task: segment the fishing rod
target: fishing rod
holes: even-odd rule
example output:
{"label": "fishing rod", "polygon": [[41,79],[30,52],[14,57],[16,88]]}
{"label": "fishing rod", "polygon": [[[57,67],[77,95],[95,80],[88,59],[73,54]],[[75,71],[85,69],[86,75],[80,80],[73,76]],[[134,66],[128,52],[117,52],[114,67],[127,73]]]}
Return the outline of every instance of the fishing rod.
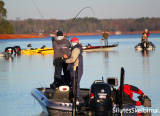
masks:
{"label": "fishing rod", "polygon": [[67,38],[67,35],[73,23],[76,19],[77,17],[80,13],[82,11],[87,8],[91,9],[95,17],[95,14],[92,8],[90,7],[84,7],[76,16],[72,21],[70,24],[70,25],[67,31],[66,36]]}
{"label": "fishing rod", "polygon": [[33,0],[32,1],[38,11],[42,18],[49,30],[51,33],[51,31],[45,20],[40,12],[38,8],[34,2]]}
{"label": "fishing rod", "polygon": [[[35,6],[42,18],[49,30],[51,33],[51,31],[45,20],[40,12],[38,8],[34,2],[33,0],[31,1],[33,2]],[[62,53],[64,54],[63,50],[61,48],[57,42],[56,40],[55,40]]]}

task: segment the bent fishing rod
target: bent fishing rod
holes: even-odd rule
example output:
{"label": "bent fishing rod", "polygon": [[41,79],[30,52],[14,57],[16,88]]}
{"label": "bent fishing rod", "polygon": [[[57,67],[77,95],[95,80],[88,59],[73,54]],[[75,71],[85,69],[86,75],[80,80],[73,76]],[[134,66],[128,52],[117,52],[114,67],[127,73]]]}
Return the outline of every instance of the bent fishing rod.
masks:
{"label": "bent fishing rod", "polygon": [[95,17],[95,14],[92,8],[90,7],[85,7],[79,12],[78,13],[75,18],[74,18],[70,24],[70,25],[67,31],[66,36],[67,38],[67,35],[73,23],[76,19],[77,17],[81,12],[82,11],[87,8],[91,9]]}
{"label": "bent fishing rod", "polygon": [[[70,25],[67,31],[66,36],[67,38],[67,35],[73,23],[76,19],[79,14],[85,9],[87,8],[91,9],[95,17],[95,14],[92,8],[90,7],[84,7],[81,11],[80,9],[80,13],[79,11],[78,13],[75,18],[74,18],[70,24]],[[42,18],[49,30],[50,32],[50,29],[45,20],[40,12],[38,8],[34,2],[33,0],[31,1],[33,2],[35,6]],[[64,54],[64,53],[61,48],[57,42],[56,40],[56,42],[58,46],[61,50],[63,54]]]}

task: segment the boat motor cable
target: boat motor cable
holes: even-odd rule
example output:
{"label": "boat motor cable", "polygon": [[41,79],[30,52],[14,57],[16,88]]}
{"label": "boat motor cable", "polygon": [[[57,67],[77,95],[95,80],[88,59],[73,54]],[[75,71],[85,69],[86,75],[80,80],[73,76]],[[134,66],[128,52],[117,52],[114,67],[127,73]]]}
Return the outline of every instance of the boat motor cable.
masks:
{"label": "boat motor cable", "polygon": [[91,9],[94,15],[95,18],[95,14],[92,8],[90,7],[85,7],[81,10],[80,10],[76,16],[72,21],[73,22],[71,22],[66,34],[66,37],[67,39],[67,35],[73,23],[76,19],[77,17],[80,13],[82,11],[87,8]]}

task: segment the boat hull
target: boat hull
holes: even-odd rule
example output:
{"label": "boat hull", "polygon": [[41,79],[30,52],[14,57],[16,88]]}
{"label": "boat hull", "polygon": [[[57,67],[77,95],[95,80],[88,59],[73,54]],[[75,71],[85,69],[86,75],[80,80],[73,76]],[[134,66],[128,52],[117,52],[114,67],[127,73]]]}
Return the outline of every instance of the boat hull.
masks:
{"label": "boat hull", "polygon": [[[73,108],[73,103],[69,100],[65,99],[53,100],[52,98],[55,91],[53,89],[49,88],[36,88],[31,91],[31,95],[38,101],[42,108],[44,112],[45,112],[51,115],[55,114],[63,114],[63,113],[68,115],[72,114]],[[89,89],[81,89],[81,94],[83,97],[83,99],[86,98],[86,101],[84,103],[80,103],[79,107],[78,105],[77,108],[77,113],[85,115],[93,114],[93,116],[95,112],[90,110],[89,105]],[[119,116],[118,110],[119,112],[119,106],[117,104],[113,104],[113,116]],[[130,103],[122,105],[124,106],[123,109],[131,109],[129,110],[135,109],[135,106],[131,103]],[[130,114],[125,116],[135,116],[136,114],[137,113],[134,113]],[[108,113],[111,113],[109,110]]]}
{"label": "boat hull", "polygon": [[[49,88],[36,88],[31,91],[31,95],[38,101],[42,108],[44,112],[51,114],[53,114],[58,111],[65,112],[72,112],[73,110],[73,103],[70,99],[69,97],[70,95],[70,91],[66,92],[59,93],[61,92],[58,90],[54,91],[53,89]],[[84,89],[82,93],[82,94],[86,94],[83,96],[87,96],[89,92],[89,89]],[[87,112],[89,111],[84,109],[86,109],[87,108],[83,107],[84,110],[82,110],[84,112],[82,113]],[[59,95],[59,98],[55,98],[56,96],[56,91]],[[87,98],[86,102],[89,102],[89,98]],[[82,105],[80,106],[83,106],[84,102],[80,104]]]}

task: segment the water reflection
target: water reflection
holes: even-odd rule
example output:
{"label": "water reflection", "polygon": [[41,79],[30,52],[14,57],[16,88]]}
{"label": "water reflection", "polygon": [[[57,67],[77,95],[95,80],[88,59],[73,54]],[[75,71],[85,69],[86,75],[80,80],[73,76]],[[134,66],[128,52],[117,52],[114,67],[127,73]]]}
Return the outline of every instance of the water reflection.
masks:
{"label": "water reflection", "polygon": [[142,50],[141,52],[143,57],[149,57],[149,51],[147,50]]}
{"label": "water reflection", "polygon": [[108,58],[109,54],[108,52],[104,52],[104,57],[107,58]]}
{"label": "water reflection", "polygon": [[13,57],[5,57],[5,60],[9,62],[12,62],[13,61]]}

